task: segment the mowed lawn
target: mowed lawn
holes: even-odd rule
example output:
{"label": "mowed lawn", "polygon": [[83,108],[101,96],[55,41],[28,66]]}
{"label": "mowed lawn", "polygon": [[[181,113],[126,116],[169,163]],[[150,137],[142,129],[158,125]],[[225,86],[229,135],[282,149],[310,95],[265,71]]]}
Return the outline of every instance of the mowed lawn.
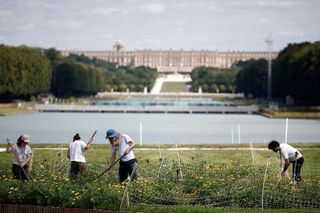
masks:
{"label": "mowed lawn", "polygon": [[184,82],[164,82],[161,89],[161,92],[188,92],[186,83]]}

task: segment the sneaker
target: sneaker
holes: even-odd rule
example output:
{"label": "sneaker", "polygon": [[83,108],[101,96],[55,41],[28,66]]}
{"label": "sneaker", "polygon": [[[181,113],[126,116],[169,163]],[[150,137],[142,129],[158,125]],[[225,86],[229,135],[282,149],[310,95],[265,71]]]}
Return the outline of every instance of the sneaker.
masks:
{"label": "sneaker", "polygon": [[289,185],[298,185],[298,182],[296,181],[291,181],[290,180]]}

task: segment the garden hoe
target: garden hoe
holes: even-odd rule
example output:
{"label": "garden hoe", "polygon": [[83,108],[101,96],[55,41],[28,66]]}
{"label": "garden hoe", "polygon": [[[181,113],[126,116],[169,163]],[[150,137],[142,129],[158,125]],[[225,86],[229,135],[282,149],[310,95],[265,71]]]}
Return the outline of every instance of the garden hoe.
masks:
{"label": "garden hoe", "polygon": [[126,154],[124,154],[111,165],[100,174],[97,178],[92,181],[95,181],[99,179],[99,178],[112,169],[114,165],[118,163]]}

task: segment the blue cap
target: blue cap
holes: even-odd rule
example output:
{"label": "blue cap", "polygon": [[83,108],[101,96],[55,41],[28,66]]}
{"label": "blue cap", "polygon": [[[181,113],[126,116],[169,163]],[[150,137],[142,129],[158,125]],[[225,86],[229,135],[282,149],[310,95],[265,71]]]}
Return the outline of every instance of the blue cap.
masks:
{"label": "blue cap", "polygon": [[114,137],[118,135],[119,133],[113,129],[108,129],[106,132],[106,139],[109,139]]}

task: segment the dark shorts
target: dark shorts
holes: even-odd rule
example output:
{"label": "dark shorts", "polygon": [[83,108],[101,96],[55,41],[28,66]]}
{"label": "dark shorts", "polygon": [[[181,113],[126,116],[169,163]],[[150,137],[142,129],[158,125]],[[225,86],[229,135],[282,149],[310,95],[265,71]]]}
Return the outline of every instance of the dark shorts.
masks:
{"label": "dark shorts", "polygon": [[120,161],[119,174],[120,182],[126,181],[129,176],[130,176],[132,181],[137,179],[137,174],[135,166],[136,166],[136,160],[134,159],[127,161]]}
{"label": "dark shorts", "polygon": [[295,161],[291,162],[292,164],[292,176],[296,182],[297,180],[299,183],[302,179],[301,174],[301,170],[304,163],[304,158],[302,157],[300,158]]}
{"label": "dark shorts", "polygon": [[77,178],[79,173],[86,175],[88,171],[88,167],[86,163],[82,162],[71,161],[71,167],[70,174],[70,178],[75,179]]}
{"label": "dark shorts", "polygon": [[[24,166],[23,169],[18,165],[14,164],[12,166],[12,170],[14,178],[15,179],[26,180],[29,178],[25,175],[28,175],[28,170],[29,166],[27,165]],[[23,170],[24,168],[24,172]]]}

